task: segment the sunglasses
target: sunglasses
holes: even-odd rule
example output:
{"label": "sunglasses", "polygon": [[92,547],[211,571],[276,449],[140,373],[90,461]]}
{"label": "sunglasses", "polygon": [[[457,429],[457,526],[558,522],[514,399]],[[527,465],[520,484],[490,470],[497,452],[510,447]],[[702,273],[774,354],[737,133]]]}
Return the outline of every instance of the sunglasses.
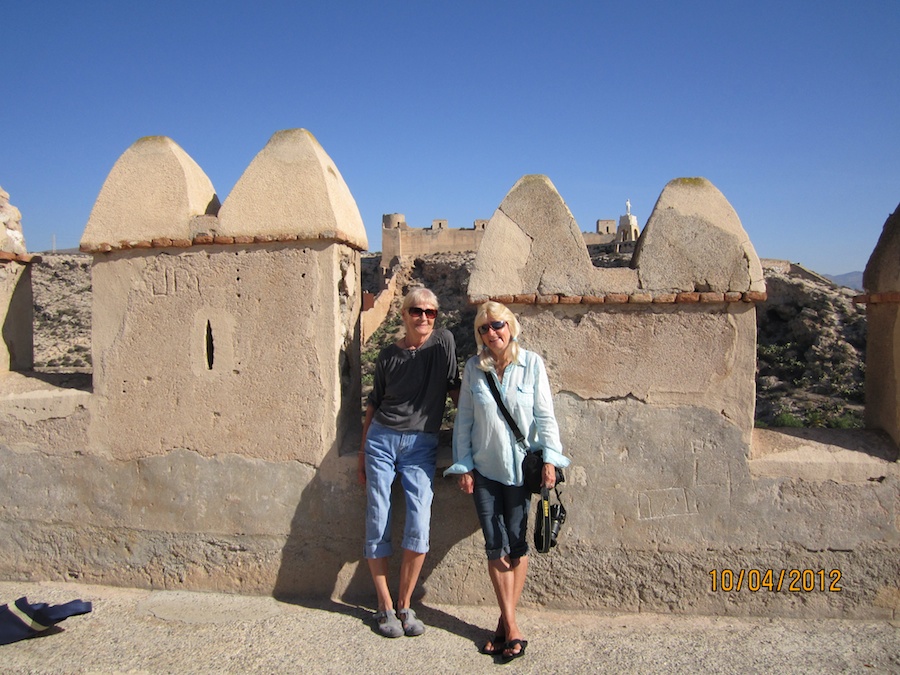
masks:
{"label": "sunglasses", "polygon": [[478,332],[482,335],[487,334],[492,328],[495,332],[499,332],[503,327],[507,325],[507,321],[494,321],[483,325],[478,328]]}
{"label": "sunglasses", "polygon": [[424,315],[428,319],[435,319],[437,315],[437,310],[433,309],[426,309],[419,307],[414,306],[407,309],[410,316],[418,318]]}

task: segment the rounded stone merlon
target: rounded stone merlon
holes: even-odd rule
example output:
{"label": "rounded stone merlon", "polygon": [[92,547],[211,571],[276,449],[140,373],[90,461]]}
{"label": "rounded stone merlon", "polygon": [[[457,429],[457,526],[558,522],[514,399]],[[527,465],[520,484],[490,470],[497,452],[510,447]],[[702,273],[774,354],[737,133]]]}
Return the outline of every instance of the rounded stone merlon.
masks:
{"label": "rounded stone merlon", "polygon": [[82,250],[101,250],[107,243],[118,249],[123,242],[151,241],[156,238],[191,239],[190,222],[195,216],[216,211],[219,203],[211,181],[191,157],[169,137],[152,136],[139,139],[118,159],[104,182],[91,213],[80,243]]}
{"label": "rounded stone merlon", "polygon": [[485,234],[478,251],[468,291],[471,296],[519,295],[523,294],[579,296],[589,293],[592,265],[580,229],[566,204],[548,177],[536,174],[523,176],[510,190],[485,228]]}
{"label": "rounded stone merlon", "polygon": [[290,129],[276,132],[247,168],[224,202],[219,212],[218,234],[226,236],[248,235],[253,236],[269,235],[275,238],[290,236],[300,240],[330,238],[361,250],[368,249],[367,237],[358,207],[348,187],[334,163],[311,133],[304,129]]}
{"label": "rounded stone merlon", "polygon": [[900,291],[900,266],[897,261],[900,260],[900,204],[897,208],[887,219],[878,241],[867,263],[863,276],[863,287],[867,293],[876,293]]}
{"label": "rounded stone merlon", "polygon": [[638,271],[641,288],[651,290],[671,290],[687,292],[765,292],[765,284],[760,261],[734,209],[720,191],[707,178],[675,178],[665,186],[642,233],[631,265]]}

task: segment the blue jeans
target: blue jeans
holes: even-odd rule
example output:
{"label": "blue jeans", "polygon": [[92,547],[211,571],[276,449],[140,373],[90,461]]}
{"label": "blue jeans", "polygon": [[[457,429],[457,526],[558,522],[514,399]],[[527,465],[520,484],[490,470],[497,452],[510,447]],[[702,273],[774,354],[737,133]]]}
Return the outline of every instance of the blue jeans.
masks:
{"label": "blue jeans", "polygon": [[430,522],[438,438],[438,434],[420,431],[398,432],[373,421],[368,429],[365,448],[367,496],[365,558],[379,558],[391,555],[393,551],[391,540],[391,487],[398,473],[405,496],[406,510],[402,548],[418,553],[425,553],[429,550]]}
{"label": "blue jeans", "polygon": [[485,547],[488,560],[497,560],[507,555],[514,560],[527,555],[529,549],[526,536],[528,515],[531,499],[531,493],[526,486],[508,486],[485,477],[476,470],[472,472],[474,477],[474,502],[485,540]]}

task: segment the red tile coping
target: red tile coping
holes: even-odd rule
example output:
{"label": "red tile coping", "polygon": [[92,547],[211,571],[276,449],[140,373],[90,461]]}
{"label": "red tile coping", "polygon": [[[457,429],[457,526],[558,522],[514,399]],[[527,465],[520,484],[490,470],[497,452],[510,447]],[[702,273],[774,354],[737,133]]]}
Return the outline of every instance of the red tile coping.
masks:
{"label": "red tile coping", "polygon": [[4,251],[0,251],[0,262],[17,262],[23,264],[38,263],[42,260],[41,256],[34,254],[20,254]]}
{"label": "red tile coping", "polygon": [[858,295],[853,298],[853,302],[859,304],[887,304],[900,302],[900,292],[883,292],[881,293],[875,293]]}
{"label": "red tile coping", "polygon": [[[767,292],[751,291],[742,292],[732,291],[723,293],[715,292],[658,292],[660,293],[641,291],[628,294],[624,293],[611,293],[600,296],[588,295],[580,296],[524,294],[516,295],[480,296],[469,296],[469,304],[476,305],[489,301],[499,302],[503,304],[722,304],[742,302],[764,302],[767,298]],[[897,299],[892,301],[900,301],[900,293],[896,293]]]}
{"label": "red tile coping", "polygon": [[207,233],[198,234],[191,239],[172,239],[164,237],[154,238],[148,241],[121,241],[114,244],[108,243],[102,243],[94,245],[80,245],[79,250],[86,253],[108,253],[114,251],[142,249],[187,248],[194,246],[223,245],[246,245],[264,243],[283,243],[313,240],[337,241],[353,248],[363,250],[349,242],[350,238],[340,231],[333,230],[321,233],[316,237],[302,237],[296,234],[270,235],[242,235],[232,236]]}

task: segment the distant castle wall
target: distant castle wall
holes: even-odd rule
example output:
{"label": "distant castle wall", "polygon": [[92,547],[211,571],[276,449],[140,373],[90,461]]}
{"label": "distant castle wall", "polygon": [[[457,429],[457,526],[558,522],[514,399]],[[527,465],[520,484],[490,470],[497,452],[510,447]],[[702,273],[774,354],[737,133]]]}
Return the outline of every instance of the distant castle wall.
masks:
{"label": "distant castle wall", "polygon": [[[306,130],[275,133],[222,204],[202,170],[169,138],[139,140],[115,164],[100,193],[80,243],[93,255],[93,385],[88,390],[65,388],[24,368],[0,378],[0,539],[0,579],[76,579],[80,582],[372,601],[373,593],[361,552],[365,495],[355,479],[361,427],[360,252],[368,246],[356,204],[332,160]],[[870,310],[869,382],[873,430],[829,436],[830,441],[754,428],[756,304],[766,299],[761,263],[731,204],[705,178],[680,178],[666,185],[638,241],[630,268],[594,268],[564,201],[545,176],[524,176],[506,195],[483,233],[466,295],[473,304],[491,299],[509,304],[522,322],[521,344],[544,356],[566,453],[573,459],[562,494],[570,513],[559,546],[549,556],[532,556],[533,579],[554,578],[554,584],[528,583],[523,599],[545,605],[637,611],[897,618],[900,607],[900,471],[896,462],[898,431],[898,222],[891,219],[867,269]],[[484,566],[483,542],[474,510],[452,481],[437,478],[431,548],[422,581],[433,603],[484,603],[493,596],[487,575],[470,573]],[[838,569],[842,591],[769,590],[737,589],[720,574],[770,570],[822,571],[830,585]],[[30,278],[15,270],[16,283],[1,287],[10,318],[26,316],[14,297]],[[394,213],[386,230],[404,231],[402,216]],[[0,270],[21,269],[26,259],[0,262]],[[719,575],[720,591],[711,590],[711,569]],[[441,220],[431,230],[449,231]]]}
{"label": "distant castle wall", "polygon": [[383,215],[382,232],[382,250],[381,267],[383,272],[389,271],[396,259],[405,256],[418,256],[436,253],[458,253],[477,250],[483,237],[487,220],[476,220],[472,229],[461,229],[447,228],[447,220],[434,220],[430,228],[412,229],[407,226],[404,214],[395,214]]}
{"label": "distant castle wall", "polygon": [[[391,268],[395,261],[404,256],[413,257],[438,253],[456,253],[477,251],[484,236],[488,220],[476,219],[470,229],[454,229],[448,227],[448,220],[434,219],[430,228],[409,228],[403,213],[384,214],[382,224],[382,248],[381,269],[384,274]],[[621,218],[617,229],[614,220],[597,220],[596,232],[581,232],[585,245],[609,245],[618,242],[630,242],[633,246],[639,235],[636,217],[630,214]],[[622,225],[622,219],[626,219],[627,227]]]}

